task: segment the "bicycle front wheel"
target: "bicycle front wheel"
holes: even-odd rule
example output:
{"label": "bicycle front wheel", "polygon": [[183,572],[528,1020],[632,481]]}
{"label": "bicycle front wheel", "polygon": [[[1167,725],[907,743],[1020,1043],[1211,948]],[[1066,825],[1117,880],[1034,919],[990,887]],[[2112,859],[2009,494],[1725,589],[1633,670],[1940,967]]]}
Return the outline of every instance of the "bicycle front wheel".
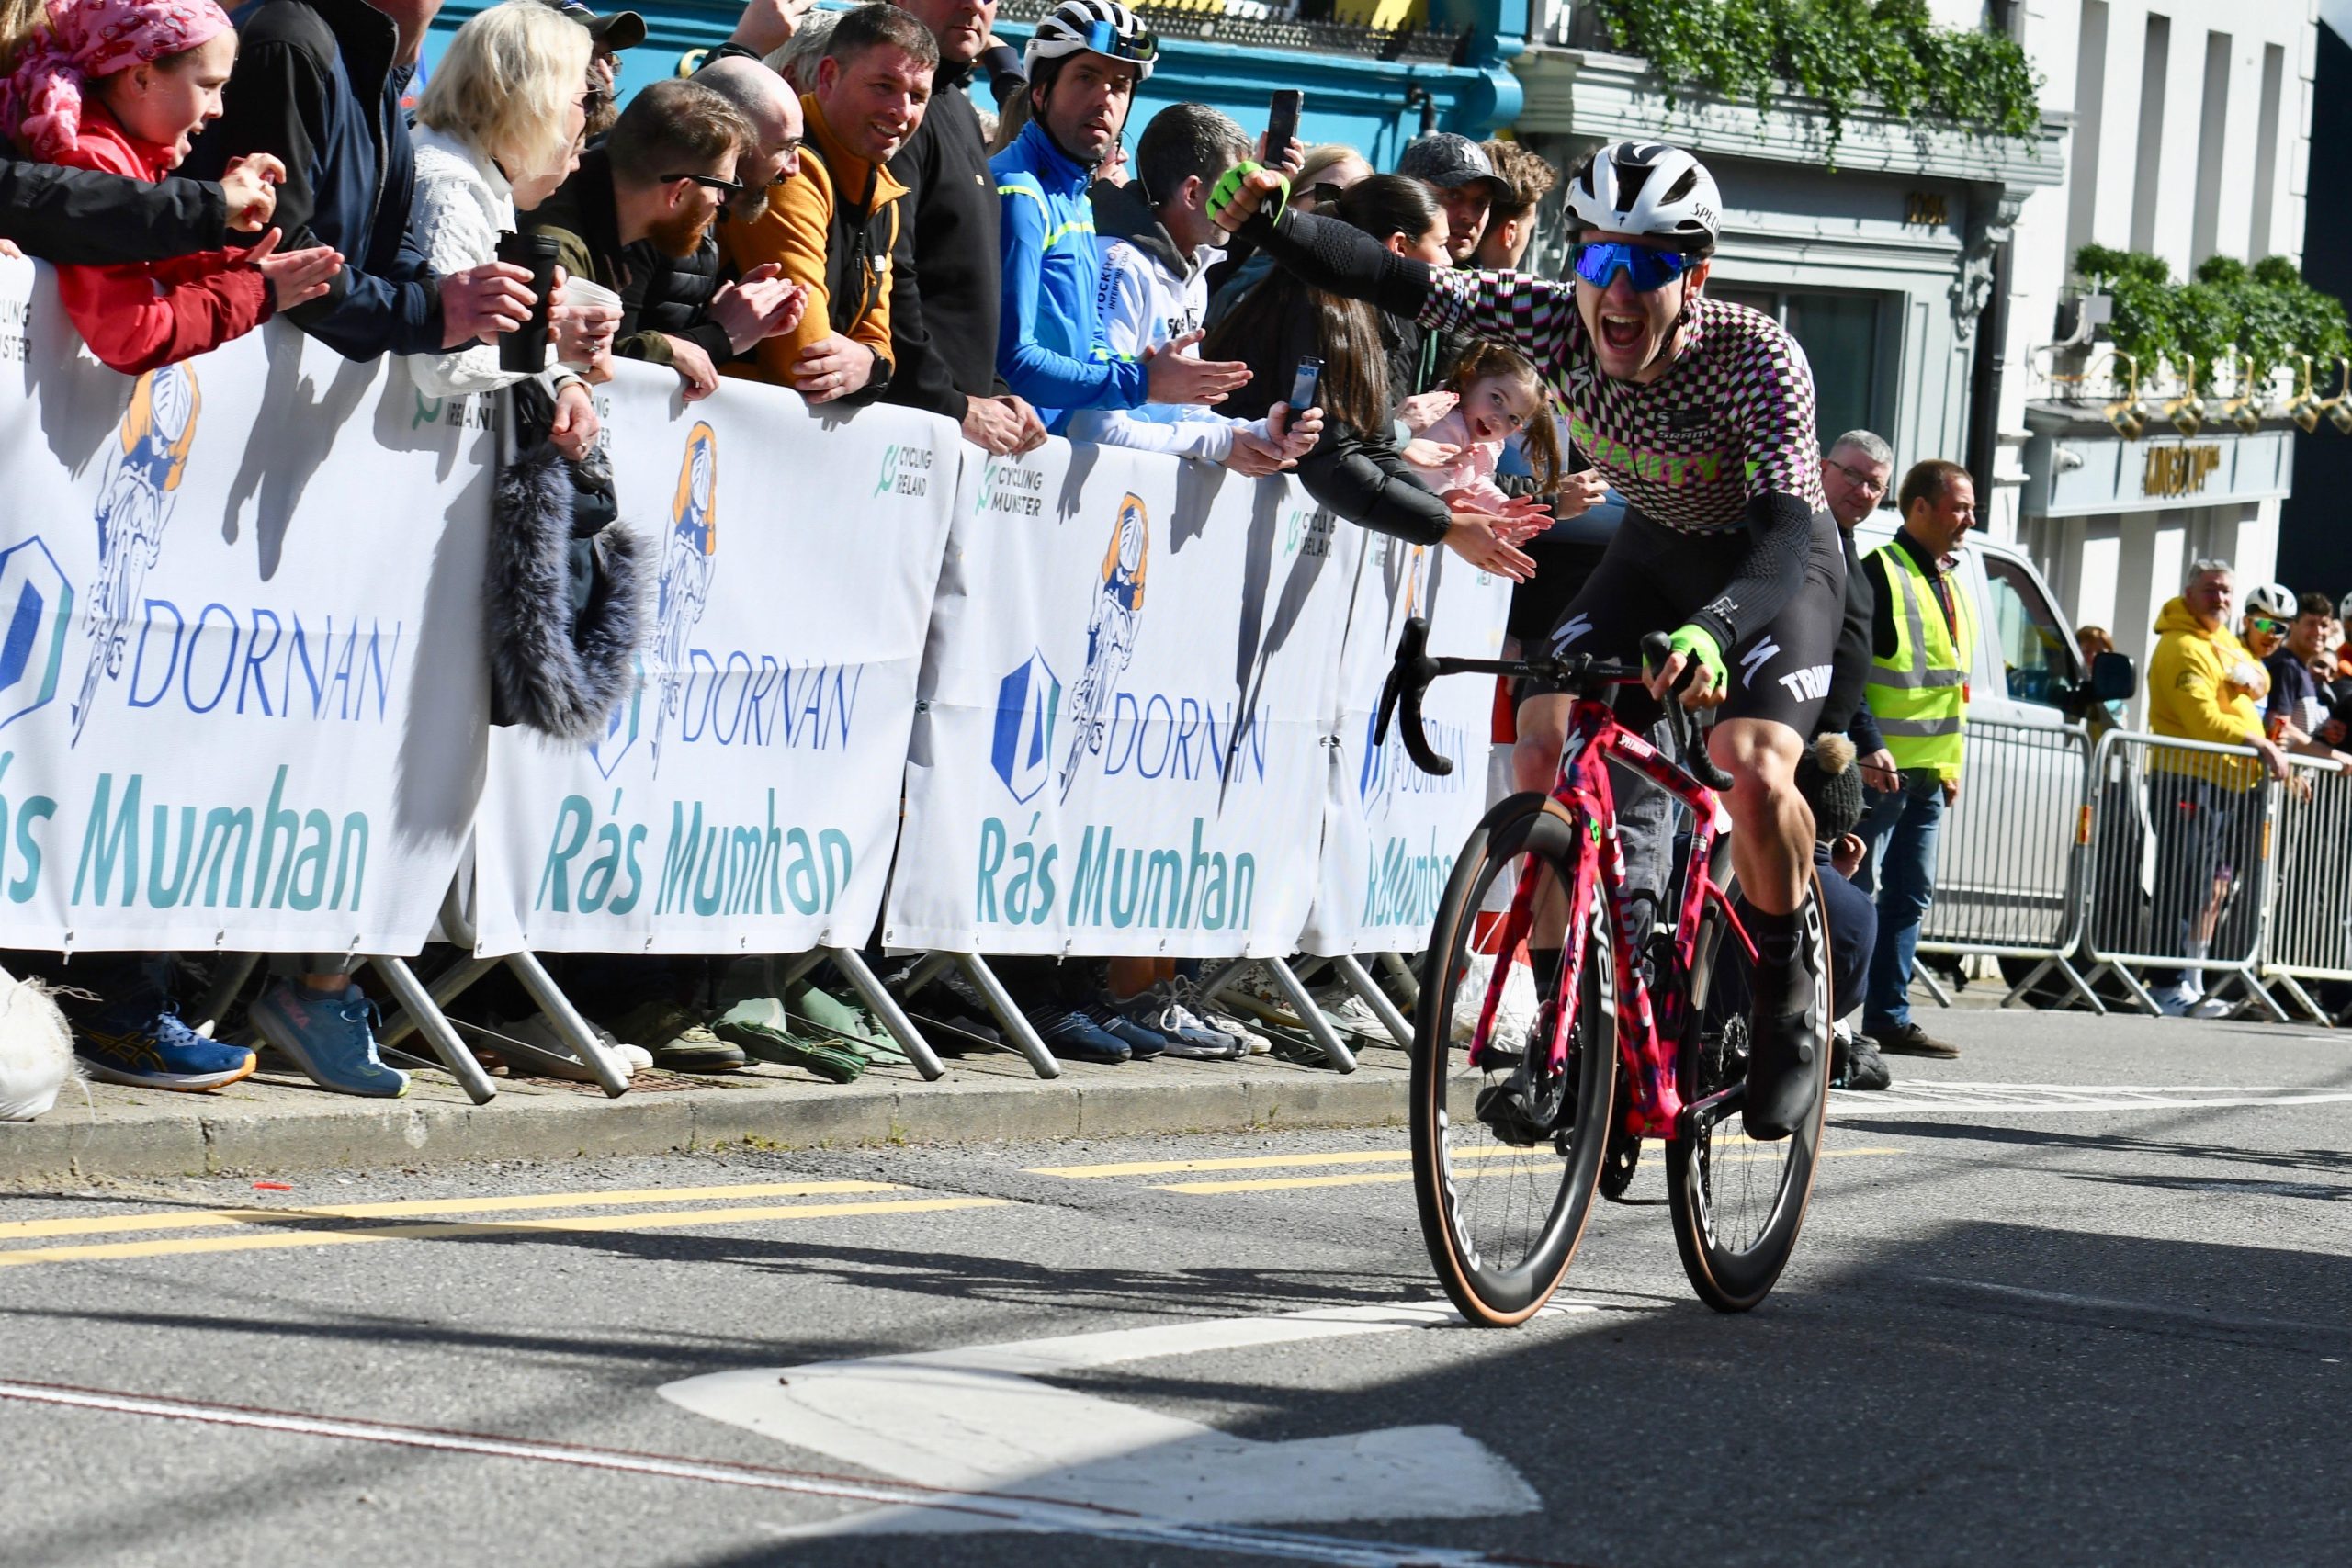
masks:
{"label": "bicycle front wheel", "polygon": [[1816,985],[1813,1013],[1820,1021],[1820,1083],[1811,1112],[1789,1138],[1769,1142],[1752,1141],[1742,1133],[1736,1098],[1710,1106],[1709,1099],[1744,1082],[1747,1066],[1751,964],[1740,941],[1712,905],[1704,913],[1690,980],[1690,1005],[1695,1021],[1679,1049],[1678,1071],[1682,1095],[1693,1105],[1666,1149],[1669,1201],[1678,1247],[1688,1277],[1701,1299],[1721,1312],[1746,1312],[1761,1303],[1775,1285],[1794,1247],[1809,1202],[1823,1134],[1831,1042],[1830,957],[1818,882],[1807,881],[1803,931]]}
{"label": "bicycle front wheel", "polygon": [[[1474,1325],[1510,1326],[1530,1318],[1557,1288],[1585,1229],[1599,1179],[1617,1064],[1613,947],[1597,897],[1577,936],[1580,958],[1564,1071],[1550,1071],[1549,1030],[1536,1027],[1543,1008],[1523,953],[1498,950],[1510,935],[1504,917],[1521,884],[1544,875],[1571,889],[1581,847],[1572,823],[1539,793],[1514,795],[1491,810],[1469,839],[1450,879],[1423,964],[1411,1077],[1410,1111],[1416,1196],[1425,1243],[1447,1296]],[[1489,994],[1499,987],[1487,1055],[1474,1067],[1468,1054]]]}

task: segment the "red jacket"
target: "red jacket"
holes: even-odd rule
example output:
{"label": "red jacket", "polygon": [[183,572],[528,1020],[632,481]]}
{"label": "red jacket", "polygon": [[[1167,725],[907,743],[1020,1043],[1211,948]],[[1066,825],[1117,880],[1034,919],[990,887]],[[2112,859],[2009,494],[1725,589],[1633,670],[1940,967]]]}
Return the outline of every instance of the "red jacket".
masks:
{"label": "red jacket", "polygon": [[[245,251],[207,251],[158,263],[58,267],[62,303],[97,358],[120,372],[136,375],[207,352],[255,328],[272,313],[266,284],[258,269],[241,265]],[[169,171],[169,149],[132,139],[95,99],[85,99],[79,144],[59,163],[155,182]]]}

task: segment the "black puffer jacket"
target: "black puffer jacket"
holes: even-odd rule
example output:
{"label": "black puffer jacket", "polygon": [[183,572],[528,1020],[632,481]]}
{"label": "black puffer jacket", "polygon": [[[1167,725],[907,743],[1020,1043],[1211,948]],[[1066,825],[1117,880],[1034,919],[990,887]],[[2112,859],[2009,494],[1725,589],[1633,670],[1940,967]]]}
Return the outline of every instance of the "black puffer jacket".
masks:
{"label": "black puffer jacket", "polygon": [[[616,350],[624,356],[641,358],[658,357],[645,339],[656,333],[692,341],[703,349],[715,366],[727,364],[736,354],[727,332],[707,316],[709,305],[729,279],[713,229],[691,257],[673,258],[650,245],[639,246],[645,272],[644,294],[633,335],[616,342]],[[657,355],[665,363],[668,356],[664,351]]]}

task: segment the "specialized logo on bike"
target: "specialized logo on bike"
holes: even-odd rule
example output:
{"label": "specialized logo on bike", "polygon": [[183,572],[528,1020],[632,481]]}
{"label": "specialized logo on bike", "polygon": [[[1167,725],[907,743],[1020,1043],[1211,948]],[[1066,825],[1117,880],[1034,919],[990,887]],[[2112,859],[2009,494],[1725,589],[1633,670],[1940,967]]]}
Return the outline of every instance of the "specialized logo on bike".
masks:
{"label": "specialized logo on bike", "polygon": [[1073,734],[1059,781],[1061,797],[1066,800],[1083,759],[1102,754],[1119,679],[1132,660],[1144,600],[1149,546],[1148,512],[1141,499],[1130,492],[1123,498],[1100,570],[1089,619],[1085,664],[1072,691]]}
{"label": "specialized logo on bike", "polygon": [[201,399],[193,368],[183,362],[140,376],[119,429],[120,455],[101,491],[95,513],[101,576],[85,606],[84,626],[90,640],[89,659],[72,710],[74,744],[78,744],[101,682],[119,678],[145,572],[157,562],[196,435]]}

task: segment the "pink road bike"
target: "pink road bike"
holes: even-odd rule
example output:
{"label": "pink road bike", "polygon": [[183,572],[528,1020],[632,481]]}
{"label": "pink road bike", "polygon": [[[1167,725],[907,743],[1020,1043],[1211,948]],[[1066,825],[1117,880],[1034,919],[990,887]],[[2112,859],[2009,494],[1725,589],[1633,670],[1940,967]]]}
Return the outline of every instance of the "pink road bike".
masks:
{"label": "pink road bike", "polygon": [[[1641,682],[1641,670],[1583,657],[1509,661],[1429,657],[1425,620],[1408,621],[1381,698],[1375,744],[1401,708],[1403,746],[1424,773],[1445,775],[1453,764],[1430,748],[1421,723],[1421,698],[1431,680],[1458,672],[1545,680],[1575,694],[1566,744],[1552,792],[1515,794],[1487,812],[1456,858],[1422,961],[1411,1071],[1412,1165],[1421,1228],[1441,1283],[1472,1323],[1504,1327],[1532,1317],[1559,1286],[1583,1235],[1596,1193],[1623,1196],[1647,1138],[1664,1143],[1670,1209],[1680,1258],[1698,1296],[1720,1311],[1747,1311],[1768,1296],[1793,1248],[1808,1202],[1823,1130],[1824,1093],[1791,1138],[1758,1143],[1738,1131],[1747,1059],[1749,977],[1756,958],[1728,869],[1728,818],[1717,796],[1732,781],[1712,762],[1679,703],[1668,705],[1680,764],[1619,722],[1608,699],[1613,688]],[[1665,929],[1636,930],[1628,906],[1609,761],[1634,770],[1680,803],[1688,822]],[[1804,910],[1823,1063],[1829,1059],[1829,957],[1817,884],[1810,884]],[[1536,995],[1528,946],[1546,903],[1567,934],[1551,995]],[[1643,645],[1653,666],[1668,654],[1662,632]]]}

